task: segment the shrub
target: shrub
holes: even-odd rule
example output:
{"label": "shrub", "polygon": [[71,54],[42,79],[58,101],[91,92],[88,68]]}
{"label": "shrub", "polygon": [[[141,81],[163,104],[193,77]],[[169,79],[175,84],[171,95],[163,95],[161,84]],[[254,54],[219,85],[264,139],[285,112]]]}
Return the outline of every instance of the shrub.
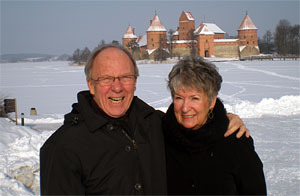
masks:
{"label": "shrub", "polygon": [[5,96],[0,95],[0,117],[8,117],[8,115],[9,114],[5,113],[4,102]]}

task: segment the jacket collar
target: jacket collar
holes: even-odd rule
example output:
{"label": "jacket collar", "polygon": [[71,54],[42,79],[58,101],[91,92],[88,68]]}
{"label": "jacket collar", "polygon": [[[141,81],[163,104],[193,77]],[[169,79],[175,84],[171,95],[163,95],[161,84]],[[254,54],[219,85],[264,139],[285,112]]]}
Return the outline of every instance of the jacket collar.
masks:
{"label": "jacket collar", "polygon": [[[100,128],[107,125],[110,121],[110,117],[107,116],[95,111],[92,106],[92,102],[93,98],[89,91],[80,91],[77,96],[78,100],[78,104],[73,104],[72,117],[75,114],[79,115],[86,124],[90,132],[94,132]],[[154,112],[155,110],[150,106],[137,97],[135,96],[131,104],[128,114],[130,121],[135,122],[137,117],[138,118],[146,118]],[[132,126],[135,127],[134,123]]]}
{"label": "jacket collar", "polygon": [[89,130],[89,131],[93,132],[107,124],[109,121],[105,116],[97,114],[92,107],[91,102],[93,98],[89,91],[81,91],[83,92],[79,92],[77,96],[78,100],[78,111],[81,115],[85,123]]}
{"label": "jacket collar", "polygon": [[208,148],[216,142],[221,140],[225,137],[223,135],[227,129],[229,121],[226,115],[226,111],[222,102],[218,98],[216,104],[213,110],[214,117],[206,122],[202,127],[197,130],[193,130],[184,128],[183,126],[178,123],[176,118],[174,114],[174,108],[173,104],[170,105],[165,116],[164,121],[164,132],[166,141],[173,146],[182,150],[185,150],[189,152],[195,152],[204,150]]}

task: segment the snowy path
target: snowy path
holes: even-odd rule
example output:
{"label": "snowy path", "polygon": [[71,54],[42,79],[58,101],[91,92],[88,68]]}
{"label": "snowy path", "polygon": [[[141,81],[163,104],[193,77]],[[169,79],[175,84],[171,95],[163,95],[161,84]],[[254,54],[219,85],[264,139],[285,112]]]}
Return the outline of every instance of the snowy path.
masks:
{"label": "snowy path", "polygon": [[241,64],[235,63],[230,62],[230,65],[234,65],[235,66],[239,69],[241,69],[246,71],[250,71],[259,72],[264,74],[273,76],[281,78],[285,78],[286,79],[300,81],[300,78],[293,77],[285,75],[279,74],[275,72],[262,70],[248,67]]}

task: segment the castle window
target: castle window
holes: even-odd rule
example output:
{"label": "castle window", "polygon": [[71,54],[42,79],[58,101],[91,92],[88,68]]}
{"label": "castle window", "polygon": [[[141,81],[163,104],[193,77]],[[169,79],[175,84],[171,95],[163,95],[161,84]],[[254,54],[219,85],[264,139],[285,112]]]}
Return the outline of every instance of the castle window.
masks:
{"label": "castle window", "polygon": [[249,44],[248,40],[247,43],[248,44]]}
{"label": "castle window", "polygon": [[246,36],[243,37],[246,39]]}
{"label": "castle window", "polygon": [[154,47],[154,44],[151,45]]}
{"label": "castle window", "polygon": [[255,43],[253,40],[253,45]]}
{"label": "castle window", "polygon": [[208,43],[208,40],[206,40],[206,43]]}

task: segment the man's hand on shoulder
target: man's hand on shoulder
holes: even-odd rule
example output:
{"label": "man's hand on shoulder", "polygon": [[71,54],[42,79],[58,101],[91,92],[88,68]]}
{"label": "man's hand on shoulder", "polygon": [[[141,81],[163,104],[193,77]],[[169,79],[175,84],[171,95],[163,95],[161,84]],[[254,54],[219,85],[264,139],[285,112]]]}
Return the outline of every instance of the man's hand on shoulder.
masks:
{"label": "man's hand on shoulder", "polygon": [[237,134],[236,135],[237,138],[241,138],[245,133],[246,135],[246,137],[249,138],[250,134],[249,130],[247,129],[242,120],[239,116],[231,113],[227,113],[227,116],[229,120],[229,123],[228,128],[224,135],[224,137],[227,137],[232,134],[238,130],[239,130]]}

